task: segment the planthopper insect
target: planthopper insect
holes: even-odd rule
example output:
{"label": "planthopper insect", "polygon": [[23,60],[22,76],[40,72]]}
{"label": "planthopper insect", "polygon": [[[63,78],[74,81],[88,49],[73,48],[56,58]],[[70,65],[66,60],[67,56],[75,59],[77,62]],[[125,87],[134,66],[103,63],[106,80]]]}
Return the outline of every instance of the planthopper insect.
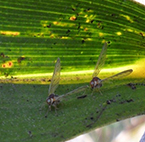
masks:
{"label": "planthopper insect", "polygon": [[49,109],[51,110],[51,106],[55,106],[53,107],[57,108],[56,105],[60,102],[58,98],[58,95],[54,94],[55,91],[59,84],[60,78],[60,69],[61,71],[60,62],[60,58],[57,59],[57,60],[53,74],[50,85],[49,84],[48,97],[46,100],[47,104],[49,105]]}
{"label": "planthopper insect", "polygon": [[48,105],[50,110],[51,110],[51,106],[55,107],[55,111],[57,108],[57,106],[63,98],[67,96],[72,94],[77,93],[86,89],[86,87],[84,86],[78,88],[65,94],[59,96],[55,94],[54,93],[59,84],[60,78],[60,72],[61,68],[60,63],[60,58],[57,59],[57,60],[53,74],[50,85],[49,84],[48,96],[46,100],[46,101]]}
{"label": "planthopper insect", "polygon": [[[102,83],[108,80],[111,80],[123,77],[128,75],[133,71],[132,69],[126,70],[114,75],[107,78],[101,80],[101,79],[97,77],[99,73],[103,67],[105,63],[106,56],[107,50],[107,42],[105,42],[102,48],[102,50],[100,54],[94,70],[92,77],[93,78],[90,82],[90,86],[93,91],[92,90],[92,95],[94,90],[94,89],[98,89],[101,94],[102,94],[100,90],[99,89],[101,86],[102,88]],[[87,85],[83,87],[89,88],[89,86]]]}

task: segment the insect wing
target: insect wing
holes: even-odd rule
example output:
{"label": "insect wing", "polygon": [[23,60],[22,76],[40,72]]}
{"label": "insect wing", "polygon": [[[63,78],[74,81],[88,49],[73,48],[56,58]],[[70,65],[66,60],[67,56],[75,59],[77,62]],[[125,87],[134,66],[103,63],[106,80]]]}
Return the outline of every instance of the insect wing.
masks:
{"label": "insect wing", "polygon": [[105,81],[115,79],[121,78],[128,75],[134,71],[131,69],[127,70],[124,71],[109,77],[102,80],[102,82]]}
{"label": "insect wing", "polygon": [[94,72],[92,76],[93,78],[96,77],[97,77],[97,76],[104,65],[106,57],[107,49],[107,42],[104,43],[104,44],[101,52],[98,60],[95,67]]}
{"label": "insect wing", "polygon": [[60,65],[60,58],[57,59],[57,60],[53,74],[50,85],[49,86],[48,95],[53,94],[57,87],[58,87],[60,79],[60,72],[61,68]]}
{"label": "insect wing", "polygon": [[90,87],[87,85],[83,86],[82,86],[76,89],[74,89],[74,90],[62,95],[57,98],[60,99],[61,99],[72,94],[78,93],[86,90],[86,88]]}

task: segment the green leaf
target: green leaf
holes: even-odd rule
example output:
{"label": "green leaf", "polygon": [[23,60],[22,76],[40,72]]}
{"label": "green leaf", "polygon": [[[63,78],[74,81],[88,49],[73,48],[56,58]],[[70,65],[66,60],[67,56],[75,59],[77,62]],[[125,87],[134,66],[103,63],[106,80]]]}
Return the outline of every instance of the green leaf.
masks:
{"label": "green leaf", "polygon": [[[145,12],[144,14],[145,7],[132,1],[117,0],[67,1],[46,0],[36,1],[32,0],[26,1],[19,0],[15,2],[10,0],[0,1],[0,28],[0,80],[1,84],[0,99],[0,121],[2,125],[0,129],[1,136],[0,141],[47,141],[51,142],[64,141],[88,131],[108,124],[120,120],[145,113],[144,100],[144,96],[145,88],[144,84],[140,85],[135,85],[135,83],[143,83],[145,76],[144,72],[145,42],[145,24]],[[101,79],[122,71],[128,69],[133,69],[134,71],[129,77],[114,81],[105,83],[101,89],[102,95],[97,91],[91,96],[92,91],[88,90],[83,94],[83,92],[69,96],[59,105],[57,113],[53,110],[49,112],[47,118],[45,116],[48,106],[44,104],[47,97],[48,88],[57,58],[60,57],[61,61],[61,79],[60,84],[55,93],[61,95],[75,89],[80,86],[88,84],[91,80],[92,74],[103,45],[106,40],[108,42],[107,57],[104,68],[99,75]],[[137,89],[133,89],[125,84],[132,82]],[[82,94],[87,95],[81,98]]]}

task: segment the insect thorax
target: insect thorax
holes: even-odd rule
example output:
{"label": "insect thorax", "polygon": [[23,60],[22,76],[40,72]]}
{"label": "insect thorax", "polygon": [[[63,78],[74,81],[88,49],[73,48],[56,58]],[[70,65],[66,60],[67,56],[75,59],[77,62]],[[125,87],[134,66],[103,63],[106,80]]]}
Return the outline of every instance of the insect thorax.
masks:
{"label": "insect thorax", "polygon": [[57,100],[58,96],[59,95],[51,94],[51,96],[50,94],[46,100],[47,104],[49,105],[53,105],[56,101],[59,102],[59,100]]}
{"label": "insect thorax", "polygon": [[100,88],[102,85],[101,79],[97,77],[95,77],[91,80],[90,85],[92,89],[95,88]]}

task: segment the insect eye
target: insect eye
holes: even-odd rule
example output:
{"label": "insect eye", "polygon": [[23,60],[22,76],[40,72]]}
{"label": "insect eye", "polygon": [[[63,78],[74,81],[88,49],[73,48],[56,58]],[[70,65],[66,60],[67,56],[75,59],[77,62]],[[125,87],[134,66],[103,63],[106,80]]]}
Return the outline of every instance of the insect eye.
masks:
{"label": "insect eye", "polygon": [[48,99],[47,102],[50,103],[50,99]]}
{"label": "insect eye", "polygon": [[92,81],[91,84],[92,85],[95,83]]}

